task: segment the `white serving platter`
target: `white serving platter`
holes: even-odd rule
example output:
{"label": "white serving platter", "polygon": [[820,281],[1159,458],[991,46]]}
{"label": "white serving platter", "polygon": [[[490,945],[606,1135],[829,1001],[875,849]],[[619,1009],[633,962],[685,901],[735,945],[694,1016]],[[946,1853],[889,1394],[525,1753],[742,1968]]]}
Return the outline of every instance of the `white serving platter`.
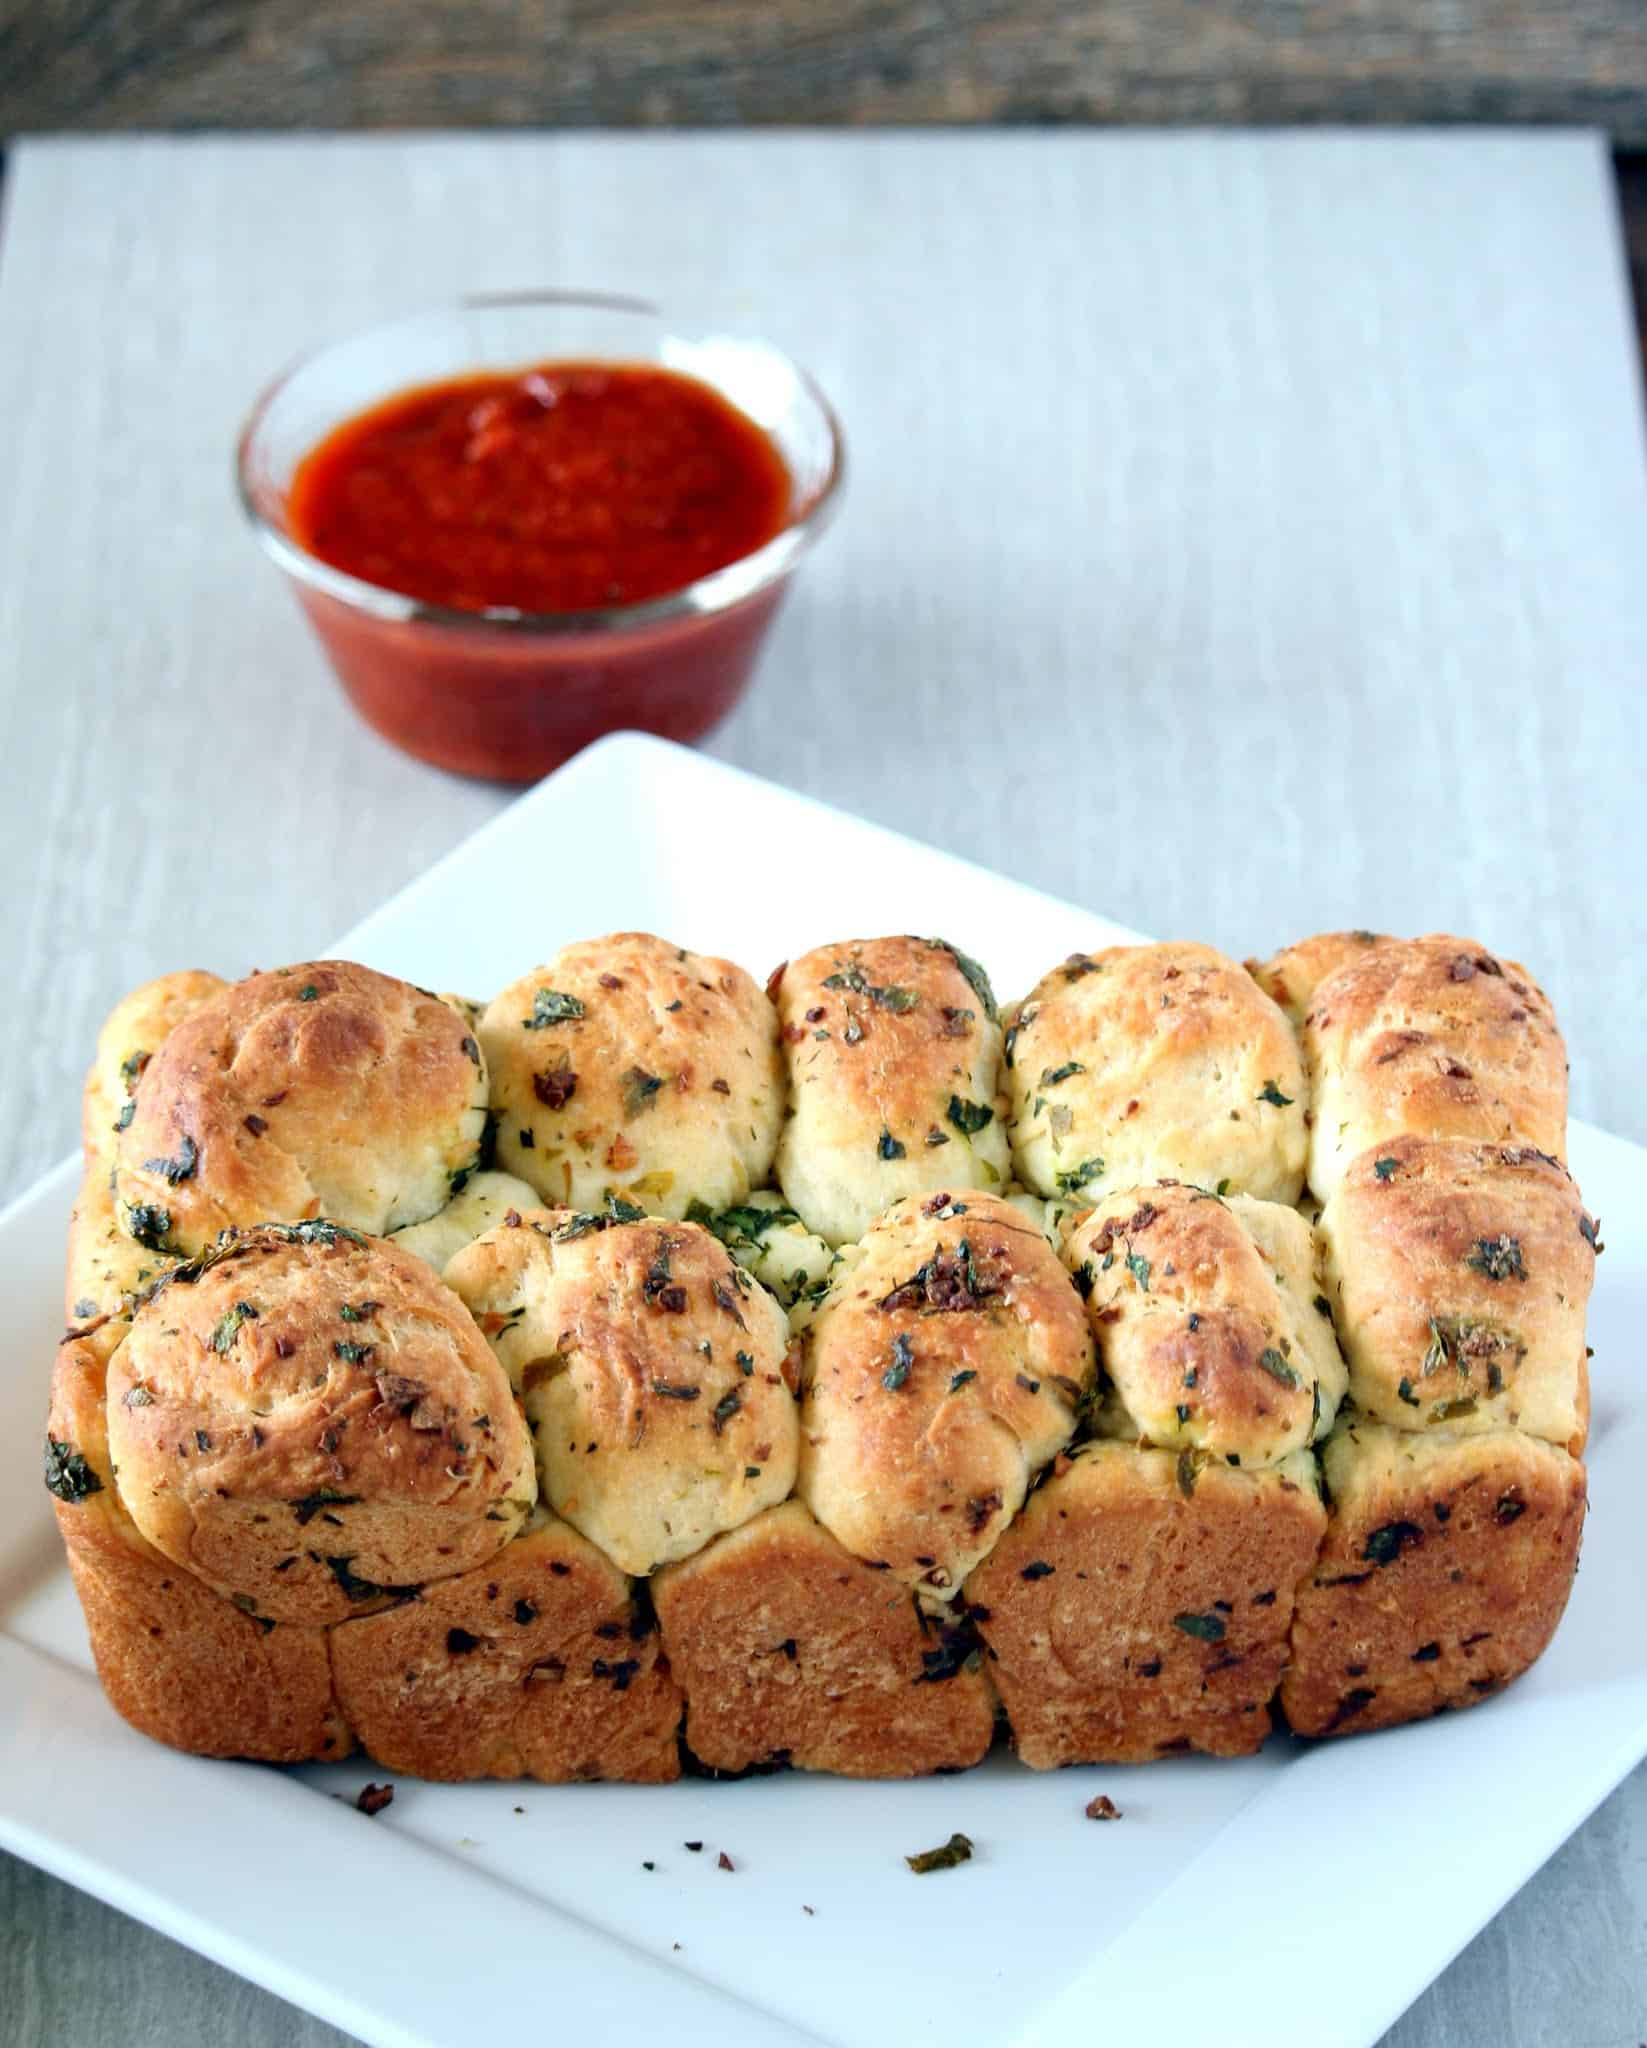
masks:
{"label": "white serving platter", "polygon": [[[1571,1161],[1607,1239],[1594,1302],[1590,1523],[1574,1599],[1553,1648],[1525,1681],[1468,1714],[1313,1748],[1279,1736],[1255,1759],[1032,1774],[1004,1756],[967,1775],[890,1786],[797,1776],[661,1787],[399,1786],[392,1808],[370,1821],[342,1802],[371,1775],[364,1764],[287,1771],[182,1758],[127,1730],[101,1698],[39,1475],[46,1382],[59,1329],[62,1240],[79,1166],[67,1162],[0,1216],[0,1843],[373,2044],[466,2044],[501,2025],[551,2025],[556,2039],[621,2040],[659,2026],[682,2048],[816,2041],[852,2048],[966,2039],[1027,2048],[1146,2037],[1157,2048],[1218,2036],[1225,2048],[1366,2048],[1647,1751],[1647,1579],[1636,1556],[1635,1513],[1647,1428],[1627,1378],[1647,1304],[1647,1152],[1575,1125]],[[907,929],[954,938],[1013,994],[1069,950],[1133,936],[1101,918],[663,742],[626,735],[604,741],[528,795],[338,943],[335,950],[421,982],[485,995],[574,937],[639,926],[739,959],[753,971],[843,933]],[[968,1866],[916,1879],[902,1859],[961,1829],[978,1845]],[[1124,1809],[1119,1827],[1088,1824],[1082,1807],[1101,1788]],[[1299,935],[1255,930],[1255,949]]]}

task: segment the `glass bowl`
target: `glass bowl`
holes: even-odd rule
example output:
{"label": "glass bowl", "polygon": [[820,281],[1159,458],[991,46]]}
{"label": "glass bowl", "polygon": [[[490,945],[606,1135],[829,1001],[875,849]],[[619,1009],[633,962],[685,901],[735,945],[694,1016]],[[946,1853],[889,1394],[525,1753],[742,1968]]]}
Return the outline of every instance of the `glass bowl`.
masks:
{"label": "glass bowl", "polygon": [[[286,573],[347,694],[371,727],[419,758],[462,774],[521,783],[536,780],[601,734],[624,727],[689,742],[715,725],[742,695],[797,564],[834,512],[845,466],[841,430],[828,404],[805,372],[766,342],[738,335],[675,333],[656,308],[636,299],[547,291],[471,298],[374,327],[301,358],[260,396],[238,440],[237,473],[241,502],[262,545]],[[609,609],[546,614],[501,609],[455,611],[361,580],[322,561],[294,539],[286,517],[287,495],[299,463],[333,428],[397,392],[474,372],[515,371],[558,359],[658,365],[705,381],[768,432],[789,470],[792,492],[787,525],[757,550],[669,595]]]}

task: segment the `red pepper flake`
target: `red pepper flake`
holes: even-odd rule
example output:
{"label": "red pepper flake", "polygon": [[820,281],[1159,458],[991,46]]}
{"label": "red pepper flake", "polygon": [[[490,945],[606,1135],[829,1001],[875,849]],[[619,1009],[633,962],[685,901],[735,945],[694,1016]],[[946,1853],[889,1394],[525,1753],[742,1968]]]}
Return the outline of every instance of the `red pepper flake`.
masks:
{"label": "red pepper flake", "polygon": [[354,1802],[357,1810],[369,1816],[375,1816],[391,1804],[394,1797],[394,1784],[390,1782],[385,1784],[369,1783],[364,1786]]}
{"label": "red pepper flake", "polygon": [[735,1866],[732,1860],[726,1852],[722,1850],[718,1857],[718,1868],[730,1872],[735,1871]]}
{"label": "red pepper flake", "polygon": [[1118,1820],[1123,1817],[1121,1812],[1107,1795],[1098,1795],[1089,1802],[1085,1809],[1085,1814],[1088,1819],[1100,1821]]}
{"label": "red pepper flake", "polygon": [[259,1137],[267,1131],[268,1127],[267,1120],[252,1112],[243,1119],[244,1127],[253,1137]]}

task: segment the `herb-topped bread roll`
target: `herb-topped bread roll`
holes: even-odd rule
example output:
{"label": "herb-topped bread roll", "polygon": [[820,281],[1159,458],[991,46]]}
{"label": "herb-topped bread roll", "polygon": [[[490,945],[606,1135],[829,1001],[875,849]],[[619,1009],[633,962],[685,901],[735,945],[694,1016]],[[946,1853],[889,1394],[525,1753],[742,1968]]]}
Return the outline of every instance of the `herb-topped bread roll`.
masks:
{"label": "herb-topped bread roll", "polygon": [[746,971],[724,960],[700,956],[647,933],[622,933],[574,944],[494,998],[479,1029],[492,1071],[498,1164],[531,1184],[546,1203],[596,1213],[611,1196],[677,1220],[696,1202],[715,1210],[740,1201],[769,1176],[783,1110],[782,1075],[772,1005]]}
{"label": "herb-topped bread roll", "polygon": [[1311,1228],[1295,1210],[1237,1195],[1222,1199],[1174,1182],[1110,1194],[1069,1236],[1065,1253],[1083,1291],[1113,1397],[1105,1418],[1106,1432],[1250,1467],[1271,1463],[1311,1444],[1329,1426],[1346,1388],[1346,1374],[1326,1304],[1316,1288]]}
{"label": "herb-topped bread roll", "polygon": [[326,1623],[485,1561],[519,1529],[536,1497],[530,1440],[502,1370],[460,1302],[414,1257],[328,1222],[268,1226],[229,1237],[209,1255],[177,1271],[140,1309],[108,1368],[108,1439],[124,1502],[146,1541],[248,1612],[280,1622]]}
{"label": "herb-topped bread roll", "polygon": [[688,1693],[686,1745],[701,1763],[719,1772],[792,1767],[858,1777],[897,1778],[968,1767],[984,1757],[994,1734],[995,1704],[982,1646],[969,1617],[926,1613],[897,1580],[852,1556],[796,1499],[766,1511],[683,1563],[664,1568],[652,1586],[671,1667]]}
{"label": "herb-topped bread roll", "polygon": [[1403,942],[1383,934],[1364,929],[1315,935],[1291,945],[1262,962],[1247,961],[1247,969],[1297,1028],[1301,1028],[1319,982],[1342,966],[1363,959],[1372,949],[1399,945]]}
{"label": "herb-topped bread roll", "polygon": [[1006,1187],[1010,1170],[998,1091],[1001,1044],[998,1010],[987,976],[975,962],[945,941],[895,936],[823,946],[778,968],[769,984],[779,1011],[793,1110],[778,1147],[777,1175],[785,1195],[809,1228],[834,1245],[857,1239],[895,1200],[949,1186]]}
{"label": "herb-topped bread roll", "polygon": [[905,1199],[882,1217],[864,1239],[862,1257],[830,1289],[806,1333],[799,1496],[845,1548],[929,1599],[948,1600],[1018,1512],[1038,1471],[1068,1442],[1094,1373],[1093,1350],[1079,1298],[1043,1235],[1010,1204],[982,1192],[938,1193],[924,1201]]}
{"label": "herb-topped bread roll", "polygon": [[1548,1001],[1522,966],[1496,958],[1473,940],[1435,935],[1363,948],[1316,983],[1302,1032],[1312,1097],[1309,1185],[1325,1202],[1356,1155],[1397,1135],[1468,1138],[1531,1146],[1560,1158],[1565,1151],[1567,1057]]}
{"label": "herb-topped bread roll", "polygon": [[134,990],[118,1002],[105,1021],[83,1092],[83,1146],[88,1163],[112,1158],[117,1136],[131,1122],[138,1083],[154,1054],[176,1026],[229,986],[210,972],[191,970],[164,975]]}
{"label": "herb-topped bread roll", "polygon": [[1050,972],[1008,1016],[1006,1046],[1013,1155],[1023,1182],[1041,1196],[1091,1201],[1109,1190],[1168,1178],[1291,1204],[1301,1192],[1305,1152],[1303,1076],[1297,1044],[1288,1020],[1245,970],[1208,946],[1163,943],[1074,955]]}
{"label": "herb-topped bread roll", "polygon": [[1585,1468],[1565,1452],[1510,1428],[1465,1435],[1447,1426],[1424,1432],[1364,1422],[1342,1426],[1324,1447],[1323,1466],[1334,1509],[1320,1557],[1300,1595],[1280,1701],[1295,1733],[1319,1737],[1382,1727],[1479,1702],[1521,1674],[1545,1649],[1563,1613],[1576,1568],[1585,1507]]}
{"label": "herb-topped bread roll", "polygon": [[487,1335],[523,1398],[547,1501],[624,1571],[642,1575],[694,1551],[789,1494],[795,1475],[798,1418],[786,1373],[788,1330],[783,1311],[707,1231],[688,1223],[620,1222],[569,1212],[532,1210],[490,1232],[453,1258],[444,1276]]}
{"label": "herb-topped bread roll", "polygon": [[1589,1419],[1584,1324],[1595,1268],[1597,1231],[1564,1167],[1531,1147],[1400,1137],[1354,1159],[1321,1215],[1324,1273],[1350,1369],[1350,1390],[1362,1415],[1402,1428],[1481,1430],[1510,1425],[1581,1454]]}
{"label": "herb-topped bread roll", "polygon": [[1269,1704],[1285,1666],[1295,1590],[1317,1555],[1326,1523],[1312,1457],[1300,1452],[1255,1473],[1113,1442],[1089,1442],[1061,1460],[966,1588],[966,1601],[994,1658],[991,1667],[1022,1761],[1040,1769],[1081,1762],[1140,1762],[1191,1749],[1215,1756],[1255,1752],[1270,1730]]}
{"label": "herb-topped bread roll", "polygon": [[411,1252],[440,1273],[458,1251],[500,1223],[510,1210],[524,1210],[537,1206],[536,1191],[512,1175],[494,1170],[478,1171],[445,1207],[427,1220],[392,1233],[394,1242],[402,1249]]}
{"label": "herb-topped bread roll", "polygon": [[487,1076],[477,1040],[456,1006],[412,986],[347,962],[320,962],[248,977],[194,1008],[165,1038],[139,1075],[130,1118],[119,1134],[116,1179],[120,1219],[128,1234],[151,1249],[199,1253],[226,1227],[327,1216],[358,1230],[380,1234],[433,1215],[479,1164],[486,1123]]}

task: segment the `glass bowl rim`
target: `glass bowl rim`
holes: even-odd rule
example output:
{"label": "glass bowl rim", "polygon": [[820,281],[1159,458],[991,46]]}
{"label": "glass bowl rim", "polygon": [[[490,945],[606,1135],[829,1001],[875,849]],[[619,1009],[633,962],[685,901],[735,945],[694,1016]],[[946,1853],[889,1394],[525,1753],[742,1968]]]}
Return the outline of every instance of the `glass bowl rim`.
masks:
{"label": "glass bowl rim", "polygon": [[574,636],[619,632],[722,612],[755,597],[781,581],[825,529],[835,510],[846,469],[844,436],[838,416],[811,374],[780,349],[757,336],[726,336],[756,343],[782,364],[822,420],[828,444],[828,462],[821,483],[802,512],[762,546],[679,589],[649,600],[604,608],[546,613],[503,608],[463,609],[432,603],[352,575],[314,555],[263,513],[250,474],[252,448],[267,413],[290,383],[331,351],[431,316],[502,307],[592,308],[644,316],[668,324],[661,305],[632,295],[580,290],[536,289],[472,294],[432,303],[321,342],[294,358],[260,391],[235,440],[235,485],[241,508],[263,548],[296,582],[378,618],[398,623],[417,622],[469,633]]}

